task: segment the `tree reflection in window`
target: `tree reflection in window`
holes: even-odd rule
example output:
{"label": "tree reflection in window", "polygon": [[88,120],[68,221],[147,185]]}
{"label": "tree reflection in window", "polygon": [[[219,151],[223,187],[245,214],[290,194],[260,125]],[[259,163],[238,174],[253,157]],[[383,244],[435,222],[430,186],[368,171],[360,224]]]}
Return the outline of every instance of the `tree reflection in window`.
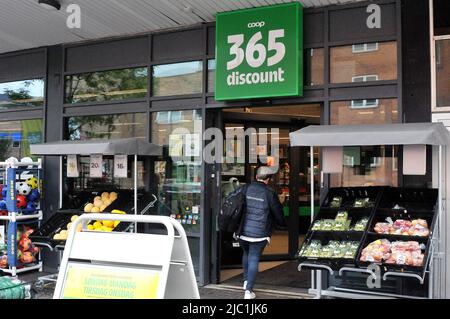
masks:
{"label": "tree reflection in window", "polygon": [[88,140],[111,139],[129,138],[133,137],[145,139],[146,135],[147,118],[145,113],[138,113],[134,114],[127,114],[99,115],[76,117],[70,117],[66,123],[66,139],[71,140]]}
{"label": "tree reflection in window", "polygon": [[44,88],[45,88],[43,79],[31,79],[29,80],[12,82],[4,83],[0,83],[0,110],[4,109],[31,107],[36,107],[43,106],[44,102]]}
{"label": "tree reflection in window", "polygon": [[131,69],[124,69],[90,73],[66,76],[65,91],[65,103],[80,103],[106,101],[122,100],[146,98],[148,89],[148,72],[147,68],[135,68]]}

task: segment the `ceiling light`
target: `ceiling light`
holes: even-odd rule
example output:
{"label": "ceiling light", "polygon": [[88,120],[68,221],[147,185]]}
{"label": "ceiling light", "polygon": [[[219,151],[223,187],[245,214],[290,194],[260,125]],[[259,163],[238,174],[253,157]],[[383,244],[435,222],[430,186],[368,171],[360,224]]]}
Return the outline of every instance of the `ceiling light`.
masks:
{"label": "ceiling light", "polygon": [[44,8],[48,10],[59,10],[61,9],[61,5],[58,0],[39,0],[38,3]]}

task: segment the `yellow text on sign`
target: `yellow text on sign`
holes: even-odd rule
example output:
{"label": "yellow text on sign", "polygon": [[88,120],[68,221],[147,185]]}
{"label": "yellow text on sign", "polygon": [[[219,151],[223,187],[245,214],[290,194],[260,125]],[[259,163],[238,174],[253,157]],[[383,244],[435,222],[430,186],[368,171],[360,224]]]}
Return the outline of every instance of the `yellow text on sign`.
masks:
{"label": "yellow text on sign", "polygon": [[156,299],[159,280],[159,271],[149,270],[142,270],[122,269],[114,267],[102,268],[85,267],[78,265],[69,268],[64,289],[63,297],[66,299]]}

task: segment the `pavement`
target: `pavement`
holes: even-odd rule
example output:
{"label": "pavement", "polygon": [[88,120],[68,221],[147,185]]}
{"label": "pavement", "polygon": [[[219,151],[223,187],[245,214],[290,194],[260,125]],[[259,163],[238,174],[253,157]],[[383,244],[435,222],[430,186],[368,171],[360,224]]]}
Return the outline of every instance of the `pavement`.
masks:
{"label": "pavement", "polygon": [[[308,299],[312,297],[307,294],[305,290],[285,287],[265,286],[261,285],[254,289],[257,299]],[[210,285],[203,287],[199,287],[200,299],[225,299],[234,300],[243,299],[245,293],[241,287],[230,285],[222,285]],[[49,273],[41,272],[34,272],[20,275],[19,279],[27,283],[32,285],[32,299],[52,299],[56,282],[40,282],[38,277],[49,275]]]}

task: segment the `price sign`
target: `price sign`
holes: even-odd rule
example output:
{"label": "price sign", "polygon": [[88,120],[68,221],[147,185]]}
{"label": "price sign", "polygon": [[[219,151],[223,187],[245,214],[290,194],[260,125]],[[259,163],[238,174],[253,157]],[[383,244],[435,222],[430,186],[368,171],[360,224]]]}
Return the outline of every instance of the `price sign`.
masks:
{"label": "price sign", "polygon": [[127,178],[128,176],[128,164],[127,155],[115,155],[114,158],[114,177],[121,178]]}
{"label": "price sign", "polygon": [[103,159],[102,155],[91,155],[90,158],[90,177],[93,178],[101,178],[102,176],[102,169]]}
{"label": "price sign", "polygon": [[77,156],[75,155],[68,155],[67,158],[67,177],[70,177],[75,178],[79,177],[79,173]]}
{"label": "price sign", "polygon": [[218,14],[216,28],[216,77],[215,100],[230,100],[248,98],[277,97],[284,96],[302,96],[303,90],[303,10],[300,3],[292,3],[282,5],[256,8]]}

